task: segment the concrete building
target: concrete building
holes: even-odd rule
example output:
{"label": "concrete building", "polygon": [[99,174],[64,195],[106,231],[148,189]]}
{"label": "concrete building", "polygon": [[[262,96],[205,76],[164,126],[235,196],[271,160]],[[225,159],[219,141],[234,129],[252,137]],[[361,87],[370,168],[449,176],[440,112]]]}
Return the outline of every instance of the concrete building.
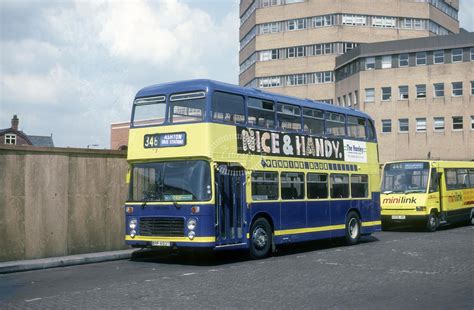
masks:
{"label": "concrete building", "polygon": [[54,147],[54,144],[52,134],[49,136],[43,136],[29,135],[20,130],[19,129],[19,118],[15,114],[11,121],[11,128],[0,129],[0,145],[28,145],[44,147]]}
{"label": "concrete building", "polygon": [[[240,4],[240,66],[239,85],[261,88],[269,91],[328,102],[364,110],[374,117],[378,129],[382,162],[395,159],[415,158],[474,159],[472,123],[472,89],[473,72],[471,58],[472,34],[460,30],[458,18],[459,0],[242,0]],[[435,86],[439,96],[433,96]]]}
{"label": "concrete building", "polygon": [[359,46],[350,52],[336,59],[335,88],[336,104],[362,110],[374,117],[379,138],[380,161],[414,158],[425,158],[461,160],[474,160],[474,33],[465,32],[461,34],[367,44]]}
{"label": "concrete building", "polygon": [[270,91],[301,97],[333,102],[335,98],[334,76],[335,58],[361,43],[366,43],[455,33],[459,33],[458,11],[459,1],[424,0],[242,0],[240,4],[240,45],[239,62],[240,66],[239,85],[266,88]]}

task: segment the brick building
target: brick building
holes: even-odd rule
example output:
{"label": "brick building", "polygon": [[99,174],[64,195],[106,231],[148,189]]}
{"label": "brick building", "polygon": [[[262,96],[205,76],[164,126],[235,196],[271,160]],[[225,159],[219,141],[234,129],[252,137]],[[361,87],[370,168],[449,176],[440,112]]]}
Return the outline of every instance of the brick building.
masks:
{"label": "brick building", "polygon": [[52,134],[49,136],[45,136],[29,135],[20,130],[19,129],[19,118],[15,114],[11,121],[11,128],[0,129],[0,145],[30,145],[44,147],[54,147],[54,144]]}

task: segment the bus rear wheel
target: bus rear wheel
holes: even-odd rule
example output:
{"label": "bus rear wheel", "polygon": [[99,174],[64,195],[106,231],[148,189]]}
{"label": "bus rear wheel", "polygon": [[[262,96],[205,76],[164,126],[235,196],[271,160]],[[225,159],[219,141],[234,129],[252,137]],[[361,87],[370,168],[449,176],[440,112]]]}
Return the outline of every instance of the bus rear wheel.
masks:
{"label": "bus rear wheel", "polygon": [[345,226],[345,235],[346,243],[349,245],[354,245],[358,243],[360,239],[361,233],[361,222],[359,217],[356,212],[352,211],[348,213]]}
{"label": "bus rear wheel", "polygon": [[434,232],[438,228],[439,222],[438,216],[437,216],[435,212],[431,212],[427,219],[426,226],[426,231],[430,232]]}
{"label": "bus rear wheel", "polygon": [[256,259],[260,259],[268,256],[271,249],[272,243],[272,232],[269,222],[264,218],[258,218],[253,224],[251,228],[250,239],[250,254],[251,258]]}

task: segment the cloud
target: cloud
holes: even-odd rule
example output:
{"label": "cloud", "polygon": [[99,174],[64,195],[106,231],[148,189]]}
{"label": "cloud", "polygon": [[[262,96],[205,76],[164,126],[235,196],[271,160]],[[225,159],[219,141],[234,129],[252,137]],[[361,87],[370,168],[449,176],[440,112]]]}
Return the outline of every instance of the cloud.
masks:
{"label": "cloud", "polygon": [[473,0],[460,0],[459,17],[460,23],[460,27],[461,27],[469,31],[474,31],[474,5]]}
{"label": "cloud", "polygon": [[238,2],[218,2],[210,6],[217,9],[213,14],[203,10],[210,3],[191,1],[86,1],[55,2],[31,1],[7,1],[0,1],[0,129],[9,126],[12,115],[19,114],[21,127],[29,134],[48,134],[53,132],[56,146],[85,146],[89,144],[98,144],[102,147],[109,147],[110,123],[129,119],[134,94],[142,87],[158,83],[193,78],[209,78],[236,83],[238,75]]}

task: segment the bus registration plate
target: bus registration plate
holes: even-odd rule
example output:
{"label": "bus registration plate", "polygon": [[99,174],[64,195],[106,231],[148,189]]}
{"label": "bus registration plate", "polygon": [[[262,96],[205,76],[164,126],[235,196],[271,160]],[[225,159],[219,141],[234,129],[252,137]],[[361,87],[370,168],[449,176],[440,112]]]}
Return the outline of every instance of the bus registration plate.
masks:
{"label": "bus registration plate", "polygon": [[171,245],[172,244],[168,241],[152,241],[152,246],[165,247],[170,247]]}
{"label": "bus registration plate", "polygon": [[406,219],[406,216],[404,215],[392,215],[392,219],[397,220],[402,220]]}

